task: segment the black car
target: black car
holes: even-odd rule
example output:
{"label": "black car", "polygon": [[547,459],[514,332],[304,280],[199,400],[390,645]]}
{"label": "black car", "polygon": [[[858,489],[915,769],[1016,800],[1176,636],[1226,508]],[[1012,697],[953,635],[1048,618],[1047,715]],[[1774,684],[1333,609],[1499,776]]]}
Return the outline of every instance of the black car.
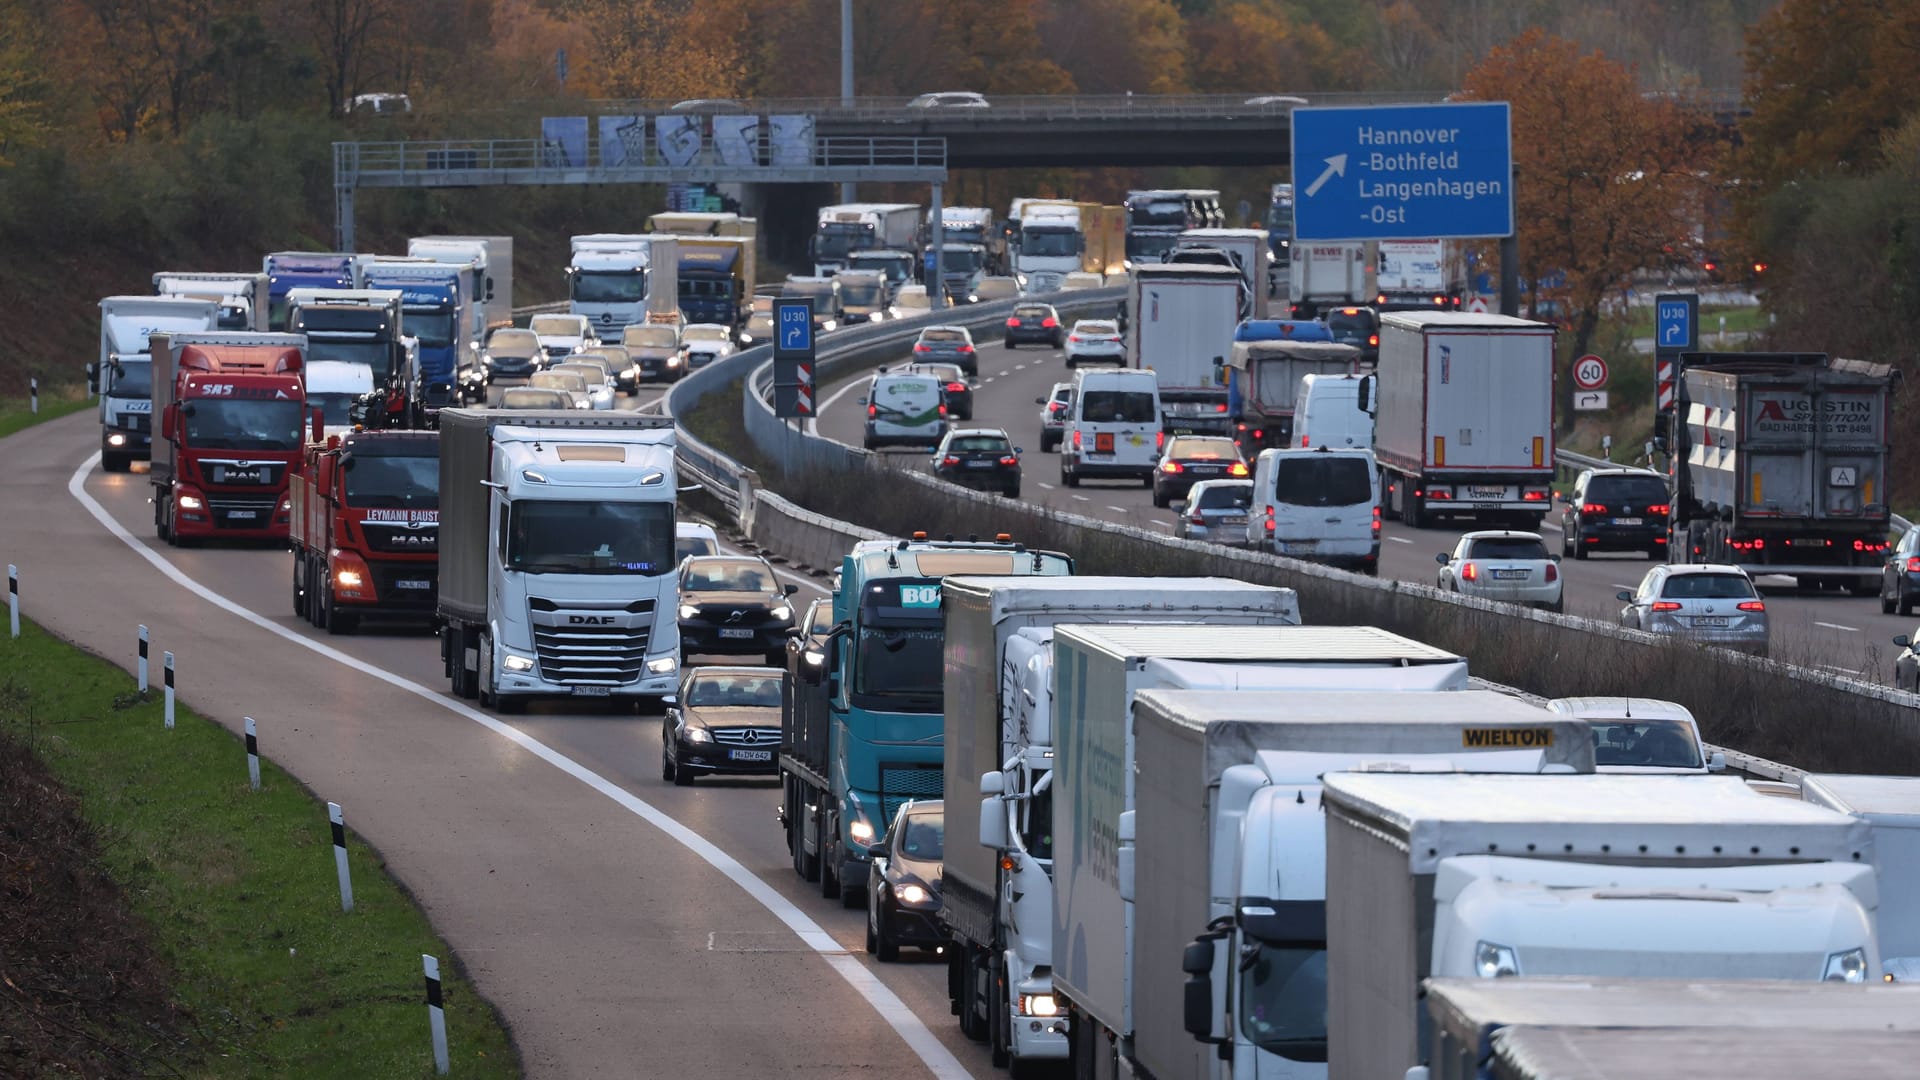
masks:
{"label": "black car", "polygon": [[681,565],[679,585],[680,599],[678,614],[682,663],[692,654],[759,654],[771,665],[784,665],[786,638],[795,618],[789,597],[798,590],[796,585],[779,586],[771,565],[761,558],[737,556],[688,557]]}
{"label": "black car", "polygon": [[961,366],[956,363],[923,363],[910,365],[907,370],[929,375],[940,380],[942,387],[942,395],[948,410],[948,417],[953,420],[973,420],[975,387]]}
{"label": "black car", "polygon": [[1019,456],[1023,449],[1013,446],[1006,432],[996,429],[950,430],[933,452],[933,472],[937,477],[962,486],[998,491],[1009,498],[1019,498],[1021,471]]}
{"label": "black car", "polygon": [[1562,554],[1585,560],[1594,551],[1643,551],[1653,560],[1664,561],[1667,556],[1669,499],[1666,479],[1658,474],[1638,469],[1592,469],[1582,472],[1568,496],[1562,522]]}
{"label": "black car", "polygon": [[866,950],[884,962],[897,960],[900,947],[941,948],[948,940],[937,917],[941,904],[944,829],[943,802],[936,801],[911,801],[901,806],[883,840],[868,847],[870,858]]}
{"label": "black car", "polygon": [[1168,439],[1153,474],[1152,486],[1154,506],[1165,508],[1173,501],[1184,497],[1196,483],[1207,480],[1249,478],[1250,471],[1234,439],[1217,436],[1180,436]]}
{"label": "black car", "polygon": [[790,632],[786,645],[787,669],[797,677],[810,670],[817,672],[823,670],[826,662],[825,648],[827,636],[834,627],[831,595],[812,601],[806,609],[799,624]]}
{"label": "black car", "polygon": [[1370,367],[1378,362],[1380,318],[1376,310],[1370,307],[1343,307],[1330,309],[1326,312],[1324,321],[1336,342],[1355,346],[1361,350],[1361,363]]}
{"label": "black car", "polygon": [[705,666],[685,670],[679,685],[675,704],[668,708],[662,727],[662,779],[680,785],[689,785],[698,774],[773,775],[778,773],[778,750],[780,745],[783,672],[775,668],[757,667]]}
{"label": "black car", "polygon": [[1920,529],[1910,529],[1902,535],[1899,541],[1888,551],[1883,570],[1880,592],[1881,609],[1884,614],[1912,615],[1915,604],[1920,600]]}
{"label": "black car", "polygon": [[1016,306],[1006,323],[1004,345],[1010,349],[1022,344],[1043,344],[1055,349],[1064,348],[1066,331],[1052,305],[1037,303],[1023,303]]}
{"label": "black car", "polygon": [[1210,435],[1232,437],[1235,433],[1235,421],[1229,413],[1228,391],[1223,388],[1163,388],[1160,392],[1163,430],[1168,437],[1184,435]]}

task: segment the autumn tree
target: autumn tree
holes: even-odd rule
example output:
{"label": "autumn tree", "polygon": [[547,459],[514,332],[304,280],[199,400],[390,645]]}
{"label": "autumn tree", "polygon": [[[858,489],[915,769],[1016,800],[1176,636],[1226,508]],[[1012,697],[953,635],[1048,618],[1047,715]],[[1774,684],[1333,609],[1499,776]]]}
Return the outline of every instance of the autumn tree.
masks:
{"label": "autumn tree", "polygon": [[43,28],[27,18],[24,6],[17,0],[0,0],[0,168],[11,164],[11,154],[21,148],[39,142],[48,131],[44,97],[46,89],[44,66],[39,60],[43,42]]}
{"label": "autumn tree", "polygon": [[1574,356],[1584,353],[1591,344],[1605,297],[1638,270],[1661,265],[1686,246],[1698,217],[1703,150],[1695,121],[1669,97],[1642,95],[1631,71],[1596,52],[1583,53],[1575,43],[1534,30],[1493,51],[1465,76],[1466,95],[1482,100],[1510,102],[1517,226],[1522,274],[1534,285],[1533,305],[1541,299],[1538,283],[1550,275],[1565,273],[1564,299],[1572,319]]}
{"label": "autumn tree", "polygon": [[1049,4],[1041,27],[1045,56],[1056,58],[1071,76],[1078,92],[1097,94],[1143,93],[1148,94],[1182,93],[1188,89],[1187,50],[1181,13],[1171,0],[1070,0]]}
{"label": "autumn tree", "polygon": [[1194,89],[1201,92],[1264,93],[1332,89],[1344,82],[1339,50],[1327,33],[1316,24],[1297,20],[1277,0],[1229,0],[1192,16],[1188,28]]}
{"label": "autumn tree", "polygon": [[589,37],[582,73],[604,96],[663,100],[733,96],[745,74],[735,44],[745,29],[734,21],[742,9],[731,5],[702,3],[697,0],[572,0],[563,8]]}

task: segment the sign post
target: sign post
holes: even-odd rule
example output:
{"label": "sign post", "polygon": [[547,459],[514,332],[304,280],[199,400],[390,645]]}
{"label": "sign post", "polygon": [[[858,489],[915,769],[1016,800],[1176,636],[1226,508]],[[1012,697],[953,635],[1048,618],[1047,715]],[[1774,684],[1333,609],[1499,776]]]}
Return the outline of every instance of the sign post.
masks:
{"label": "sign post", "polygon": [[1699,326],[1697,294],[1659,294],[1655,296],[1656,416],[1656,434],[1671,440],[1674,434],[1676,387],[1680,372],[1682,354],[1696,350]]}
{"label": "sign post", "polygon": [[816,356],[814,312],[814,299],[810,297],[784,297],[774,300],[774,407],[776,416],[784,418],[810,418],[815,416],[813,372]]}
{"label": "sign post", "polygon": [[1292,112],[1292,155],[1296,178],[1308,178],[1294,203],[1296,240],[1345,240],[1504,237],[1514,233],[1513,180],[1509,105],[1502,101],[1400,106],[1301,108]]}
{"label": "sign post", "polygon": [[1609,369],[1605,360],[1596,354],[1587,354],[1576,359],[1572,366],[1571,373],[1575,388],[1573,396],[1573,407],[1575,411],[1602,411],[1608,408],[1608,394],[1604,391],[1609,375]]}

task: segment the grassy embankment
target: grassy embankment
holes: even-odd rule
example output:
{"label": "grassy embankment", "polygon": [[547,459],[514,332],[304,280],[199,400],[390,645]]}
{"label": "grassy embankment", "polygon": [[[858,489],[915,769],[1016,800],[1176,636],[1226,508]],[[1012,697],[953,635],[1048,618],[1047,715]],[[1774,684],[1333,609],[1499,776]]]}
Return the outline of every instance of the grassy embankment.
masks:
{"label": "grassy embankment", "polygon": [[[48,941],[69,905],[46,913],[0,950],[0,966],[19,972],[0,994],[0,1049],[10,1047],[27,1075],[56,1068],[92,1075],[190,1075],[216,1077],[407,1077],[433,1074],[420,954],[440,957],[454,1076],[511,1077],[520,1073],[515,1052],[497,1015],[457,971],[448,947],[370,849],[349,834],[356,910],[341,913],[325,805],[269,760],[262,761],[262,790],[249,790],[243,745],[226,729],[180,707],[175,730],[164,729],[158,689],[143,699],[126,672],[26,624],[19,641],[0,636],[0,764],[17,792],[22,772],[44,768],[75,800],[80,816],[73,839],[34,856],[54,882],[100,880],[123,914],[106,929],[132,946],[103,955],[86,948],[95,926],[80,927],[75,940]],[[9,833],[59,794],[0,803]],[[77,954],[52,969],[72,982],[31,978],[35,958],[63,950]],[[125,998],[144,986],[145,1009]],[[151,957],[127,971],[127,955]]]}

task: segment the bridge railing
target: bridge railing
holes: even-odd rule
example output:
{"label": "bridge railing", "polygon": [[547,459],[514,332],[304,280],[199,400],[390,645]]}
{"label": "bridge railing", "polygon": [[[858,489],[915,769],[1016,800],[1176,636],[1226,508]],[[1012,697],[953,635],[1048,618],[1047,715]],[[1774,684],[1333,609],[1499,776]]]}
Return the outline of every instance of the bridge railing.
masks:
{"label": "bridge railing", "polygon": [[657,139],[603,140],[591,129],[586,140],[569,147],[544,139],[456,139],[334,143],[336,183],[366,184],[462,174],[502,174],[556,171],[602,173],[610,180],[644,171],[734,169],[747,179],[760,171],[860,168],[942,171],[946,166],[946,139],[926,136],[829,136],[797,141],[779,141],[762,132],[735,147],[706,140],[694,153],[677,160],[662,149]]}

